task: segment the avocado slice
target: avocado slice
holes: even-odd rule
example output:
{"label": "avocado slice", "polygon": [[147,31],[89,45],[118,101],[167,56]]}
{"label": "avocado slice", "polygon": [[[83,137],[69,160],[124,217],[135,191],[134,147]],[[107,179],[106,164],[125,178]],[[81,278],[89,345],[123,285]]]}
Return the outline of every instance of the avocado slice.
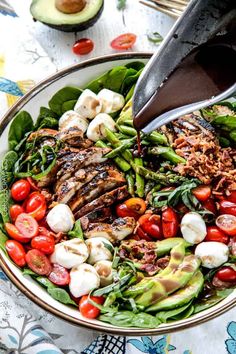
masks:
{"label": "avocado slice", "polygon": [[30,11],[34,19],[39,21],[52,28],[66,32],[75,32],[84,30],[93,25],[97,21],[101,14],[103,10],[104,4],[104,0],[87,0],[84,8],[79,12],[71,14],[67,14],[60,11],[56,8],[55,4],[55,0],[33,0],[30,7]]}

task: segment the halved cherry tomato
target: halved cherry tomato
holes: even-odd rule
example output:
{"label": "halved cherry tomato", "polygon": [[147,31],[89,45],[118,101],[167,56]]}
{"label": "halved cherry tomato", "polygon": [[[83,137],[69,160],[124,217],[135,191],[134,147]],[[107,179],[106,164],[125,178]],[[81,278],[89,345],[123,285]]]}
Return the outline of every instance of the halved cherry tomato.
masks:
{"label": "halved cherry tomato", "polygon": [[233,268],[229,267],[223,267],[216,272],[216,277],[222,281],[225,282],[236,282],[236,272]]}
{"label": "halved cherry tomato", "polygon": [[38,224],[36,220],[31,216],[25,213],[21,213],[17,218],[15,222],[15,225],[16,227],[23,236],[24,237],[28,238],[32,238],[36,236],[38,233]]}
{"label": "halved cherry tomato", "polygon": [[50,281],[57,285],[61,286],[65,286],[69,284],[70,280],[70,275],[67,269],[62,266],[58,264],[53,264],[53,267],[51,272],[48,277]]}
{"label": "halved cherry tomato", "polygon": [[216,225],[224,232],[228,235],[232,236],[236,236],[236,216],[228,214],[225,214],[218,216],[216,220]]}
{"label": "halved cherry tomato", "polygon": [[[87,318],[93,319],[98,317],[100,313],[100,310],[89,302],[89,296],[87,295],[83,295],[79,303],[79,310],[82,315]],[[91,300],[92,300],[98,304],[103,304],[104,302],[104,298],[101,296],[90,296]]]}
{"label": "halved cherry tomato", "polygon": [[215,216],[217,213],[216,205],[215,203],[213,199],[214,198],[210,198],[206,200],[207,201],[202,202],[202,206],[206,209],[213,213]]}
{"label": "halved cherry tomato", "polygon": [[39,250],[45,254],[52,254],[54,250],[55,246],[55,242],[53,238],[49,236],[43,235],[37,235],[39,236],[35,236],[31,241],[31,247]]}
{"label": "halved cherry tomato", "polygon": [[40,190],[37,186],[35,181],[30,177],[28,177],[26,178],[30,185],[31,189],[35,191],[39,191]]}
{"label": "halved cherry tomato", "polygon": [[117,216],[122,217],[132,217],[136,219],[134,220],[138,220],[140,216],[141,215],[131,209],[129,209],[125,203],[123,203],[116,206],[116,212]]}
{"label": "halved cherry tomato", "polygon": [[132,48],[132,47],[136,41],[137,36],[135,34],[131,33],[127,33],[125,34],[119,35],[119,36],[112,40],[112,41],[110,44],[113,49],[118,50],[126,50]]}
{"label": "halved cherry tomato", "polygon": [[30,192],[30,185],[28,181],[24,179],[23,179],[16,181],[12,186],[11,191],[11,195],[13,199],[17,201],[21,201],[25,199],[26,199]]}
{"label": "halved cherry tomato", "polygon": [[12,222],[13,221],[14,223],[18,215],[21,215],[19,214],[24,213],[24,210],[22,206],[17,204],[15,204],[11,206],[9,211]]}
{"label": "halved cherry tomato", "polygon": [[220,213],[223,214],[230,214],[236,216],[236,203],[232,203],[232,202],[225,200],[221,200],[223,201],[220,201],[219,205],[220,209]]}
{"label": "halved cherry tomato", "polygon": [[85,55],[89,53],[93,50],[94,46],[94,44],[92,40],[87,38],[82,38],[78,40],[74,43],[74,44],[72,49],[74,53],[74,54],[79,55]]}
{"label": "halved cherry tomato", "polygon": [[172,208],[168,207],[167,207],[163,210],[162,215],[162,227],[163,235],[166,239],[167,238],[175,237],[178,231],[179,223],[177,214]]}
{"label": "halved cherry tomato", "polygon": [[232,190],[231,192],[230,190],[230,194],[227,196],[227,200],[233,203],[236,203],[236,190]]}
{"label": "halved cherry tomato", "polygon": [[216,226],[208,226],[207,229],[207,234],[204,240],[205,241],[210,241],[221,242],[227,244],[228,244],[229,239],[227,235],[220,229]]}
{"label": "halved cherry tomato", "polygon": [[[141,226],[138,226],[137,231],[136,229],[136,234],[138,235],[134,235],[139,237],[135,239],[142,240],[151,241],[152,241],[152,238],[145,232],[144,231]],[[136,238],[132,237],[134,239]]]}
{"label": "halved cherry tomato", "polygon": [[125,201],[124,203],[128,208],[129,209],[135,212],[140,215],[144,214],[146,210],[146,204],[144,200],[140,198],[136,197],[135,198],[131,198]]}
{"label": "halved cherry tomato", "polygon": [[138,222],[144,232],[145,232],[150,236],[156,239],[158,239],[162,238],[161,221],[161,219],[159,215],[148,213],[146,213],[139,218]]}
{"label": "halved cherry tomato", "polygon": [[5,223],[5,228],[9,236],[15,240],[20,242],[22,243],[26,243],[30,241],[30,238],[23,236],[17,228],[13,224],[9,223]]}
{"label": "halved cherry tomato", "polygon": [[26,254],[24,249],[22,245],[18,242],[14,240],[7,240],[5,246],[9,256],[14,262],[16,264],[20,267],[24,267],[26,265],[26,261],[25,258]]}
{"label": "halved cherry tomato", "polygon": [[200,185],[192,190],[192,194],[200,201],[203,202],[207,200],[211,195],[211,187],[206,185]]}
{"label": "halved cherry tomato", "polygon": [[45,254],[40,251],[36,249],[33,249],[28,251],[25,258],[28,266],[32,270],[36,273],[40,275],[46,275],[50,274],[52,268],[49,260],[45,255]]}
{"label": "halved cherry tomato", "polygon": [[42,235],[53,238],[53,240],[56,236],[57,235],[53,232],[49,230],[45,227],[43,226],[39,226],[39,235]]}
{"label": "halved cherry tomato", "polygon": [[43,219],[46,213],[47,206],[46,205],[46,201],[44,195],[38,192],[32,192],[27,199],[26,204],[26,212],[37,220],[39,221],[39,220]]}

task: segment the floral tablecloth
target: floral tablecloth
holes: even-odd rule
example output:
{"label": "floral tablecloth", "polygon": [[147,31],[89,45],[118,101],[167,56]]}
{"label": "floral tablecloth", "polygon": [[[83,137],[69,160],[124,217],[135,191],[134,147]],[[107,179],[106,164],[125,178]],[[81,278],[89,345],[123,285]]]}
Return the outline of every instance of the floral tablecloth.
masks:
{"label": "floral tablecloth", "polygon": [[[136,354],[140,353],[159,354],[173,353],[180,354],[236,354],[236,309],[232,310],[214,320],[191,329],[169,335],[150,337],[123,337],[106,335],[73,326],[55,317],[36,306],[17,289],[0,270],[0,354],[57,354],[61,353],[68,354]],[[0,111],[1,115],[21,96],[39,80],[56,70],[54,66],[46,53],[28,33],[15,13],[4,0],[0,0]]]}

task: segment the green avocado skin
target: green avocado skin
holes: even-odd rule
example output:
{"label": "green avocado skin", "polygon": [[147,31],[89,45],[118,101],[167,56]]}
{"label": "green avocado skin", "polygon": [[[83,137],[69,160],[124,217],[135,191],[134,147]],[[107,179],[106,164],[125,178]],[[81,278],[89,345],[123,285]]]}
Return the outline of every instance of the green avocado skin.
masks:
{"label": "green avocado skin", "polygon": [[[102,4],[102,5],[96,15],[87,21],[76,24],[67,24],[69,25],[62,24],[64,25],[60,24],[56,25],[47,23],[42,21],[41,22],[49,27],[60,31],[67,32],[77,32],[85,30],[88,28],[93,26],[97,21],[100,17],[103,11],[104,7],[104,0]],[[34,18],[35,23],[38,20]]]}

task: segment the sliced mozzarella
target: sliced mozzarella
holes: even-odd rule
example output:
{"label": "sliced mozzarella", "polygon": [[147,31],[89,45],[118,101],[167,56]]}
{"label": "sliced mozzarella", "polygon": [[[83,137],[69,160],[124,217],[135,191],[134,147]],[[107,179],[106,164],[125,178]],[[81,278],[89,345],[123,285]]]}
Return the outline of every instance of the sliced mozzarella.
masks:
{"label": "sliced mozzarella", "polygon": [[97,237],[86,240],[85,242],[88,248],[89,252],[89,257],[87,261],[88,263],[93,265],[95,263],[101,260],[111,260],[113,256],[112,255],[112,251],[113,247],[111,243],[105,238],[101,237]]}
{"label": "sliced mozzarella", "polygon": [[124,97],[120,94],[115,92],[108,89],[102,89],[97,95],[100,100],[102,104],[102,112],[107,113],[111,113],[116,112],[121,109],[122,109],[125,103],[125,101]]}
{"label": "sliced mozzarella", "polygon": [[58,204],[52,209],[51,209],[47,216],[46,220],[49,226],[52,230],[53,231],[57,233],[60,232],[66,233],[73,229],[73,228],[75,221],[73,214],[71,210],[68,205],[64,204]]}
{"label": "sliced mozzarella", "polygon": [[95,93],[88,89],[85,89],[80,96],[77,101],[75,105],[74,110],[82,117],[86,119],[93,119],[97,114],[101,112],[102,105],[100,101]]}
{"label": "sliced mozzarella", "polygon": [[100,283],[100,278],[97,272],[94,267],[88,264],[84,263],[76,267],[73,267],[70,272],[70,279],[69,288],[72,295],[77,298],[78,297],[89,294],[91,290],[92,290],[99,287]]}
{"label": "sliced mozzarella", "polygon": [[69,269],[75,266],[77,266],[85,262],[89,255],[87,246],[83,240],[76,238],[70,240],[59,243],[55,246],[55,250],[54,251],[50,258],[51,263],[56,263],[64,267]]}
{"label": "sliced mozzarella", "polygon": [[108,285],[112,283],[113,281],[112,262],[107,260],[101,260],[94,264],[94,268],[95,268],[97,272],[100,277],[100,285],[103,287]]}
{"label": "sliced mozzarella", "polygon": [[206,237],[207,231],[205,222],[201,216],[197,213],[193,212],[188,212],[190,213],[185,214],[181,222],[181,231],[184,239],[188,242],[192,244],[197,244],[203,241],[204,238]]}
{"label": "sliced mozzarella", "polygon": [[202,266],[210,269],[218,267],[225,263],[228,259],[229,251],[228,246],[220,242],[203,242],[198,245],[197,246],[195,250],[195,256],[196,254],[200,258],[202,262]]}
{"label": "sliced mozzarella", "polygon": [[78,113],[72,110],[71,110],[64,113],[59,120],[59,130],[67,130],[67,129],[75,127],[79,129],[84,133],[85,133],[88,127],[88,122],[85,118],[81,117]]}
{"label": "sliced mozzarella", "polygon": [[115,126],[115,122],[112,118],[112,117],[105,113],[101,113],[97,115],[90,123],[87,130],[87,137],[91,140],[95,142],[106,137],[105,130],[105,126],[111,130],[114,131],[116,130]]}

